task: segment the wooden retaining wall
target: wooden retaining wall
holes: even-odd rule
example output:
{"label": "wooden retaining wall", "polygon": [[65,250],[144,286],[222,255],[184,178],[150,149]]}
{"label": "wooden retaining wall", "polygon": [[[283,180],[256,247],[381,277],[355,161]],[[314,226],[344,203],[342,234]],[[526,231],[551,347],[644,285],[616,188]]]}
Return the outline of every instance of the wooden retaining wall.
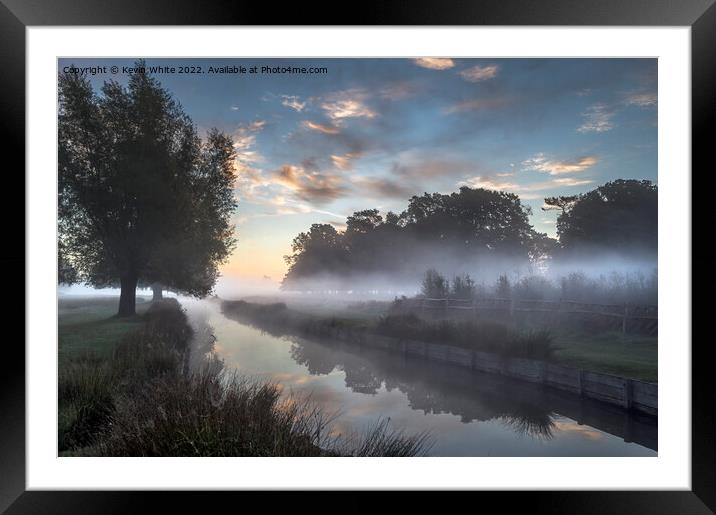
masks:
{"label": "wooden retaining wall", "polygon": [[658,385],[654,384],[612,375],[583,370],[532,359],[509,357],[448,345],[436,344],[413,340],[406,340],[380,335],[368,334],[364,331],[343,330],[333,330],[332,337],[383,350],[471,369],[480,372],[498,374],[524,381],[543,384],[549,387],[654,416],[658,416]]}

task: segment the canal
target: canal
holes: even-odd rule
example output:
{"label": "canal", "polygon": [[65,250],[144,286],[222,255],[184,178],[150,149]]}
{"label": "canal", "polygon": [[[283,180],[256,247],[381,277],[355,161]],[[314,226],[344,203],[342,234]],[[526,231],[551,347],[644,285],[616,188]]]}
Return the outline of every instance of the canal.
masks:
{"label": "canal", "polygon": [[312,340],[291,336],[276,336],[223,316],[219,302],[181,300],[191,322],[205,343],[207,334],[213,336],[213,352],[224,362],[224,366],[251,378],[279,383],[285,391],[300,396],[308,395],[328,413],[339,413],[331,429],[336,436],[364,431],[381,419],[389,418],[392,427],[411,433],[429,431],[434,443],[428,454],[438,456],[657,456],[657,424],[655,418],[627,413],[619,408],[533,384],[399,355],[339,342]]}

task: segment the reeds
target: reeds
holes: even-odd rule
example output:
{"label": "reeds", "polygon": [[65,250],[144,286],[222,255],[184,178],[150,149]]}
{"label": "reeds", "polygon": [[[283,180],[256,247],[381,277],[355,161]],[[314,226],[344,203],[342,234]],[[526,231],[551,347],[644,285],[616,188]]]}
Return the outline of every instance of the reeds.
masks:
{"label": "reeds", "polygon": [[[222,363],[213,357],[196,370],[188,369],[191,332],[185,316],[176,300],[168,299],[151,307],[141,329],[127,337],[116,347],[111,360],[102,360],[90,355],[71,361],[59,372],[59,450],[67,455],[136,456],[410,456],[426,453],[431,444],[427,434],[407,435],[380,421],[367,433],[349,441],[331,436],[333,417],[309,399],[282,394],[281,386],[273,383],[250,381],[224,369]],[[274,306],[272,315],[281,314],[282,309]]]}

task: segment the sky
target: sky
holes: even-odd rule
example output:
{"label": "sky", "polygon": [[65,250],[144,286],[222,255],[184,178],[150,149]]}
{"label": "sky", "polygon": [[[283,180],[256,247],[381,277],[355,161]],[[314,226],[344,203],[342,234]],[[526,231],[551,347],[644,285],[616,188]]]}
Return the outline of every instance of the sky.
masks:
{"label": "sky", "polygon": [[[238,246],[221,271],[225,279],[279,282],[287,271],[283,256],[290,253],[291,240],[314,223],[329,223],[342,230],[347,216],[360,209],[403,212],[411,196],[429,192],[451,193],[464,185],[516,193],[532,211],[530,221],[536,230],[556,237],[556,212],[541,210],[545,196],[581,194],[616,178],[657,180],[657,59],[490,59],[444,58],[276,59],[146,59],[147,66],[201,67],[202,73],[161,73],[154,76],[174,95],[203,136],[213,127],[233,136],[237,153],[235,194],[239,205],[234,217]],[[87,75],[98,91],[105,80],[127,81],[121,67],[133,65],[133,59],[59,59],[59,71],[66,66],[107,66],[107,70]],[[264,67],[326,68],[322,73],[279,73],[260,70]],[[246,73],[210,73],[208,69],[228,66],[244,66]],[[117,74],[109,71],[114,64],[120,68]],[[259,73],[247,73],[254,65]]]}

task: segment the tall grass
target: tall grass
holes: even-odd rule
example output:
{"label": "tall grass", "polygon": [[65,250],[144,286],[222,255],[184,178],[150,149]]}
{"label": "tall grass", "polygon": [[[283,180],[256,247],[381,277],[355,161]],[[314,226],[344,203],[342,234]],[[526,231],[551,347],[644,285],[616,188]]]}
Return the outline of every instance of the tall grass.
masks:
{"label": "tall grass", "polygon": [[543,330],[521,332],[495,322],[483,322],[468,320],[425,320],[413,314],[398,314],[379,317],[375,327],[377,333],[401,339],[409,339],[433,343],[454,345],[480,351],[497,353],[505,356],[524,357],[536,359],[549,359],[556,349],[553,344],[553,337],[549,331]]}
{"label": "tall grass", "polygon": [[279,385],[263,382],[252,382],[225,370],[222,363],[214,357],[195,369],[189,368],[191,330],[177,300],[169,299],[157,303],[148,311],[141,329],[127,337],[115,348],[111,361],[89,356],[74,360],[61,370],[59,378],[59,413],[58,438],[60,451],[67,455],[134,456],[409,456],[425,453],[431,444],[426,435],[407,435],[380,425],[352,445],[330,436],[332,418],[310,400],[283,395]]}

